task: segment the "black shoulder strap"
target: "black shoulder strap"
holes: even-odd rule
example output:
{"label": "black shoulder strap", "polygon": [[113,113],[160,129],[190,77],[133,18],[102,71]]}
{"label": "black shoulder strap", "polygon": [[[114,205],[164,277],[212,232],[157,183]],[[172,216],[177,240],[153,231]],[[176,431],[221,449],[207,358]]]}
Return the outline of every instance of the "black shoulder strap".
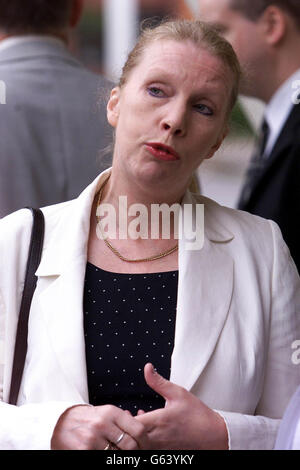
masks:
{"label": "black shoulder strap", "polygon": [[9,403],[15,405],[17,402],[25,361],[27,350],[28,322],[32,297],[36,286],[37,279],[35,273],[40,262],[43,245],[44,233],[44,217],[42,211],[39,209],[27,208],[31,210],[33,217],[33,223],[27,264],[25,277],[25,281],[20,310],[17,329],[14,356],[12,372],[11,385],[9,399]]}

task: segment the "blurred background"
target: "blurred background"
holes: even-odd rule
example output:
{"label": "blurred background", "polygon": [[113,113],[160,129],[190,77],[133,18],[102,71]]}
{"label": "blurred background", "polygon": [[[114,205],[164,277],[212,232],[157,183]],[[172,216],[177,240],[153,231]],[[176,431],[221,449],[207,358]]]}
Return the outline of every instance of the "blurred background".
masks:
{"label": "blurred background", "polygon": [[[149,18],[153,21],[158,21],[166,17],[199,18],[199,7],[201,0],[85,0],[84,15],[72,39],[72,50],[84,64],[92,70],[103,74],[113,80],[117,80],[128,53],[134,44],[138,35],[141,21]],[[233,112],[230,133],[220,150],[216,153],[212,159],[204,162],[199,169],[197,175],[203,194],[227,206],[235,207],[245,173],[254,145],[256,133],[261,121],[264,107],[262,103],[257,100],[241,97]]]}

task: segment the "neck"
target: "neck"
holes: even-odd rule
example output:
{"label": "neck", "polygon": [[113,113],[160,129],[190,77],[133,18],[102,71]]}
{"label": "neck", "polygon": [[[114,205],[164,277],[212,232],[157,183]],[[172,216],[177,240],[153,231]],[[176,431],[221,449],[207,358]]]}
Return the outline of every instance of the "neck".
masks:
{"label": "neck", "polygon": [[168,233],[170,239],[173,239],[178,226],[178,220],[180,204],[185,191],[175,194],[166,193],[159,195],[155,188],[145,188],[141,185],[130,184],[126,178],[117,177],[113,170],[111,175],[104,186],[101,195],[101,204],[108,204],[113,207],[116,218],[116,227],[121,230],[125,227],[135,226],[139,220],[140,224],[140,229],[149,239],[151,234],[156,233],[159,238],[164,238],[164,233]]}
{"label": "neck", "polygon": [[69,33],[66,29],[65,31],[49,32],[43,34],[36,32],[32,31],[28,32],[10,33],[0,32],[0,42],[6,39],[13,38],[21,37],[24,36],[37,35],[42,37],[45,36],[49,36],[62,40],[67,46],[69,43]]}
{"label": "neck", "polygon": [[114,205],[117,204],[120,196],[127,196],[128,205],[133,204],[142,204],[149,208],[150,208],[152,204],[166,204],[170,206],[177,203],[180,204],[187,188],[187,187],[179,188],[170,187],[166,181],[166,185],[161,181],[157,186],[152,181],[148,184],[143,181],[137,181],[138,177],[131,181],[124,176],[122,177],[118,176],[112,168],[112,172],[105,189],[104,193],[105,201]]}
{"label": "neck", "polygon": [[[261,98],[266,104],[270,103],[271,100],[275,94],[284,83],[300,68],[300,63],[297,67],[291,68],[290,69],[289,73],[284,72],[282,73],[279,72],[276,78],[278,78],[277,79],[273,81],[273,84],[269,83],[269,87],[263,91]],[[291,89],[291,93],[292,95],[292,91]]]}
{"label": "neck", "polygon": [[291,45],[280,52],[279,51],[268,73],[264,74],[264,73],[261,74],[263,78],[259,92],[256,97],[261,99],[268,104],[276,92],[284,82],[288,80],[300,67],[300,58],[298,50],[298,43],[296,48]]}

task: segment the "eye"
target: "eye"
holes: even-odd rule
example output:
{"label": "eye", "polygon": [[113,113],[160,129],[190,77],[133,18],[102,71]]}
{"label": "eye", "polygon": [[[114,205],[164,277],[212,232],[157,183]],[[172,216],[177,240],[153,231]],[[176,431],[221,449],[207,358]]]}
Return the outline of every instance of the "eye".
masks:
{"label": "eye", "polygon": [[196,106],[195,104],[195,109],[200,113],[207,116],[212,116],[214,114],[213,110],[209,107],[203,104],[197,104]]}
{"label": "eye", "polygon": [[164,92],[160,89],[157,87],[150,87],[148,88],[147,89],[148,93],[152,96],[160,98],[164,97]]}

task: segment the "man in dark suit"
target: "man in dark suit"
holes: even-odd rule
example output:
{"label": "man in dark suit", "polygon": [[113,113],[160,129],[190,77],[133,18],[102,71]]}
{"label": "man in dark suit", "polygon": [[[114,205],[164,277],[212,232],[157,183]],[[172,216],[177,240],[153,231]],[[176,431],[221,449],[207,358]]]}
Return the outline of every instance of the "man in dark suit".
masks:
{"label": "man in dark suit", "polygon": [[279,224],[299,271],[300,271],[300,137],[300,108],[298,94],[300,98],[300,56],[299,52],[300,36],[300,0],[200,0],[200,18],[213,23],[222,35],[231,42],[244,69],[244,77],[241,89],[242,94],[261,99],[266,105],[260,140],[249,167],[239,202],[238,208],[275,221]]}
{"label": "man in dark suit", "polygon": [[83,0],[0,0],[0,78],[5,94],[5,104],[0,104],[0,217],[25,206],[45,206],[74,198],[102,171],[111,165],[111,155],[101,156],[101,151],[112,142],[112,131],[106,120],[106,104],[98,99],[113,87],[110,82],[86,69],[68,50],[70,32],[77,24],[81,16]]}

